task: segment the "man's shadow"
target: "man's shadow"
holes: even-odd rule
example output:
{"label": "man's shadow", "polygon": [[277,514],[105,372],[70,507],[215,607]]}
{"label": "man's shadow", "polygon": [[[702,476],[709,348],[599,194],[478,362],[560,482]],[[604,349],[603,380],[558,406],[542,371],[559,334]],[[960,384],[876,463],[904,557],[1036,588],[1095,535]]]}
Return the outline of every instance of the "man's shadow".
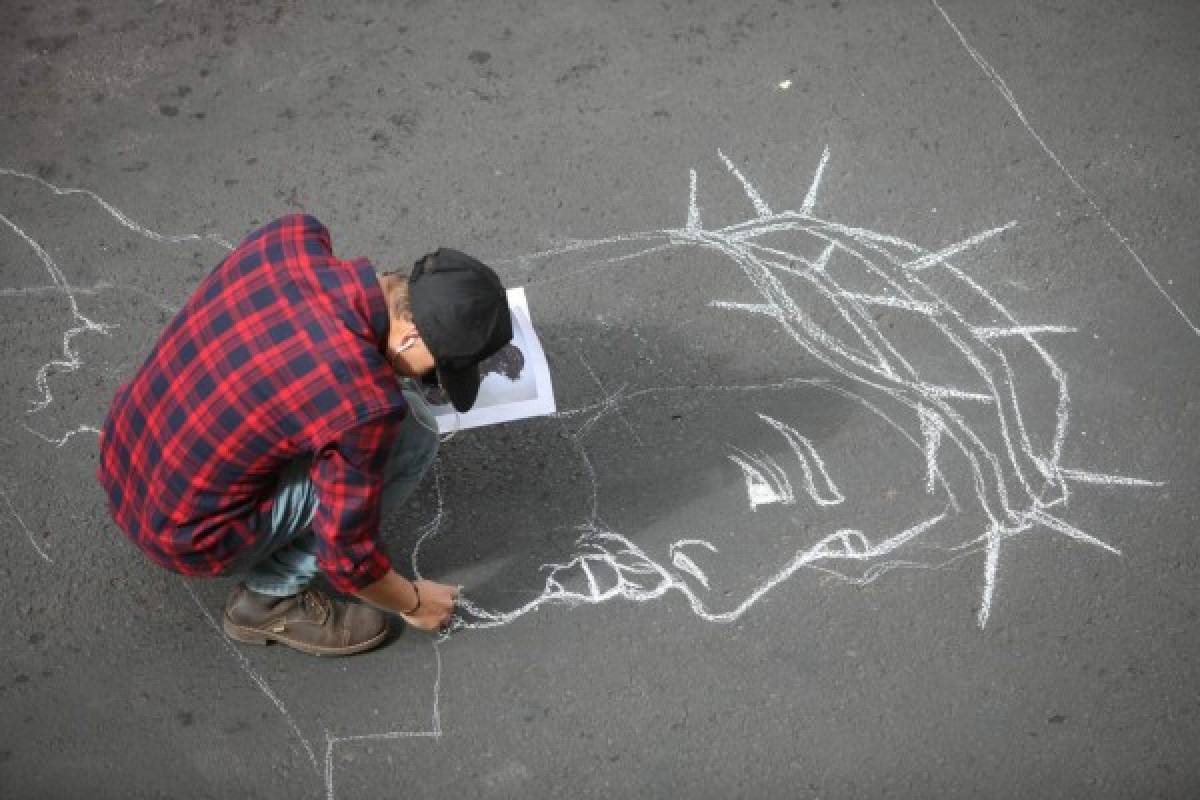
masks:
{"label": "man's shadow", "polygon": [[[548,571],[580,553],[580,537],[599,526],[640,542],[655,559],[665,559],[668,535],[682,540],[696,531],[695,510],[718,494],[729,499],[731,516],[748,512],[744,473],[729,455],[738,451],[770,455],[783,464],[791,454],[787,442],[758,416],[760,411],[803,431],[818,449],[862,406],[821,386],[836,377],[803,355],[763,362],[739,356],[739,347],[724,349],[664,325],[625,329],[583,322],[539,327],[555,386],[558,414],[460,432],[442,445],[436,467],[406,504],[386,521],[381,532],[398,571],[460,585],[473,604],[499,613],[520,607],[544,593]],[[749,339],[772,332],[764,319],[762,332],[750,325],[739,330]]]}

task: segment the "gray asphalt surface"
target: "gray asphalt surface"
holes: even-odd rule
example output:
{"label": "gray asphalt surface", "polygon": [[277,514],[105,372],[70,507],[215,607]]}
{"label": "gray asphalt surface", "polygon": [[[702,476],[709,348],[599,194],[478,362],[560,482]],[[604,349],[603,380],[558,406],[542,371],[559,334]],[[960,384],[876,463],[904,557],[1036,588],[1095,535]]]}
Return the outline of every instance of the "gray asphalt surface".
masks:
{"label": "gray asphalt surface", "polygon": [[[1200,6],[1190,2],[674,2],[120,2],[3,3],[0,44],[0,353],[0,795],[6,798],[755,797],[1193,797],[1200,791],[1196,455],[1200,341]],[[384,531],[400,567],[427,577],[457,583],[486,616],[442,641],[408,630],[371,654],[337,661],[227,643],[215,626],[230,580],[185,580],[154,567],[118,535],[94,478],[97,427],[115,388],[135,370],[161,328],[230,243],[275,215],[311,211],[331,229],[337,253],[396,269],[441,243],[477,254],[526,291],[554,373],[559,416],[458,434],[444,445],[436,473]],[[852,359],[912,366],[925,411],[868,381]],[[937,295],[935,312],[881,283],[881,271],[941,250],[911,274]],[[837,242],[828,273],[846,293],[831,300],[804,269]],[[779,230],[758,228],[767,210],[796,212]],[[989,511],[1004,505],[1009,534],[989,533]],[[973,471],[968,453],[993,453],[1001,466]],[[689,227],[690,170],[695,170],[696,224]],[[936,517],[928,536],[894,538]],[[937,395],[934,383],[979,396]],[[951,258],[944,249],[986,232]]]}

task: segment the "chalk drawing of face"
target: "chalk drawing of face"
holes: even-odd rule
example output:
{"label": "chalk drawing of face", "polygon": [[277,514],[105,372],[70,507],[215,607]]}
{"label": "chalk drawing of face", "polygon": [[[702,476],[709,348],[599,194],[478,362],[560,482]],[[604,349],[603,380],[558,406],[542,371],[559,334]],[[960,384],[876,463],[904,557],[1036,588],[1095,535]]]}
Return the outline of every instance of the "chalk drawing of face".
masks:
{"label": "chalk drawing of face", "polygon": [[[728,618],[746,611],[779,576],[803,568],[835,574],[849,581],[866,582],[901,564],[950,561],[958,554],[953,540],[937,527],[953,511],[952,491],[940,481],[928,493],[923,474],[906,466],[921,455],[920,444],[833,383],[816,382],[774,389],[716,393],[699,401],[697,411],[675,422],[676,445],[656,458],[639,479],[654,485],[670,485],[673,492],[690,500],[667,516],[653,517],[649,504],[605,502],[632,487],[600,485],[605,522],[635,538],[647,554],[671,573],[672,588],[685,594],[701,617]],[[650,426],[663,410],[648,405],[625,411],[630,424]],[[609,455],[597,454],[594,459],[599,475],[610,472]],[[616,434],[612,425],[595,436]]]}
{"label": "chalk drawing of face", "polygon": [[[666,457],[677,482],[708,485],[656,532],[636,512],[621,519],[621,507],[648,510],[655,499],[638,501],[638,487],[652,484],[636,476],[615,493],[610,474],[628,473],[619,460],[594,456],[590,430],[574,434],[596,496],[574,556],[542,566],[547,576],[540,596],[520,607],[497,611],[464,601],[466,627],[503,624],[542,605],[596,603],[618,598],[645,601],[678,592],[703,619],[734,620],[774,587],[803,569],[869,582],[897,566],[935,566],[982,554],[984,579],[977,621],[984,626],[992,609],[1001,547],[1012,536],[1052,532],[1117,554],[1116,548],[1071,524],[1062,514],[1074,482],[1146,487],[1154,482],[1074,468],[1061,462],[1072,407],[1066,373],[1042,341],[1075,330],[1067,325],[1023,322],[959,264],[966,253],[1016,226],[1011,222],[932,251],[898,237],[823,219],[813,213],[828,149],[799,210],[774,211],[731,161],[719,155],[755,210],[751,219],[713,229],[702,224],[694,171],[685,226],[582,241],[527,256],[523,262],[588,255],[583,271],[604,267],[634,271],[641,262],[683,253],[685,260],[720,258],[744,279],[732,297],[711,302],[711,313],[739,318],[788,348],[796,370],[824,376],[812,386],[861,408],[853,429],[876,447],[864,449],[851,440],[817,445],[822,432],[782,404],[744,397],[677,443]],[[646,408],[631,401],[657,391],[648,387],[580,409],[593,430],[605,415],[635,429]],[[848,504],[846,492],[873,485],[855,472],[903,453],[909,464],[871,496],[876,508],[863,514],[860,497]],[[720,442],[711,442],[713,429],[743,432]],[[716,460],[730,465],[736,477],[711,471]],[[665,546],[656,536],[668,530],[677,537]],[[886,511],[891,498],[904,497],[904,506]],[[764,432],[776,439],[774,447],[763,443]]]}
{"label": "chalk drawing of face", "polygon": [[[816,379],[759,386],[643,390],[617,414],[615,408],[595,422],[574,414],[562,419],[564,434],[548,421],[530,442],[548,469],[527,472],[517,455],[503,486],[490,479],[485,490],[496,489],[518,507],[495,515],[491,491],[474,495],[478,513],[458,510],[448,524],[446,550],[432,552],[437,563],[455,563],[452,551],[470,544],[463,531],[486,529],[497,540],[482,572],[462,576],[468,590],[466,624],[481,627],[504,623],[546,604],[592,604],[620,598],[641,601],[681,594],[702,619],[736,619],[776,584],[803,568],[867,583],[895,566],[951,561],[963,554],[958,542],[934,528],[947,517],[951,491],[941,479],[928,494],[923,473],[899,469],[878,483],[880,456],[863,447],[864,441],[888,454],[895,465],[922,456],[921,442],[835,384]],[[646,432],[670,428],[671,444],[649,453],[629,447],[629,429]],[[461,465],[444,488],[452,508],[471,505]],[[505,609],[478,581],[495,575],[512,604]],[[546,496],[561,500],[549,509],[527,488],[549,480]],[[528,560],[529,552],[543,554],[556,547],[560,554],[552,559]],[[472,602],[478,589],[490,601],[484,608]],[[860,490],[847,504],[845,486]],[[581,497],[580,487],[589,486],[594,495]],[[784,417],[813,433],[807,437]]]}

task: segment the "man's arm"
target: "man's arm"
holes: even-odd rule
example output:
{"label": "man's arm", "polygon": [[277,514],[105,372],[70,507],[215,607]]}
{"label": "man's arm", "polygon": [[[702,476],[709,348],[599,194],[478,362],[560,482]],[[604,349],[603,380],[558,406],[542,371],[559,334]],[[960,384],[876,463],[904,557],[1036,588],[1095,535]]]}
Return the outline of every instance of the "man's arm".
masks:
{"label": "man's arm", "polygon": [[453,611],[458,592],[456,587],[423,580],[412,582],[390,569],[383,577],[358,591],[355,595],[379,608],[399,614],[412,626],[424,630],[436,630],[448,622]]}
{"label": "man's arm", "polygon": [[352,594],[379,608],[399,614],[412,626],[425,630],[435,630],[449,621],[457,595],[457,588],[423,580],[412,583],[391,569],[390,561],[376,539],[384,468],[397,429],[394,417],[379,417],[344,431],[321,449],[314,462],[312,477],[319,500],[312,527],[317,539],[318,561],[334,589]]}

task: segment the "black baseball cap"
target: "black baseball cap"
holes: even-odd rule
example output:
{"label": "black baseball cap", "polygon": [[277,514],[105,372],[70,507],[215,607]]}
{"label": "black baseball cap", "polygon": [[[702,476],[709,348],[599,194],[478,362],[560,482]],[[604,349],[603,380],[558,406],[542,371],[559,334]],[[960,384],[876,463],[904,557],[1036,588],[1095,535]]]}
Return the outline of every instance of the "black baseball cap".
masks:
{"label": "black baseball cap", "polygon": [[481,380],[477,364],[507,345],[513,337],[511,318],[505,289],[492,269],[470,256],[450,248],[440,248],[416,261],[409,278],[410,303],[414,325],[435,359],[438,381],[458,411],[466,412],[475,404]]}

